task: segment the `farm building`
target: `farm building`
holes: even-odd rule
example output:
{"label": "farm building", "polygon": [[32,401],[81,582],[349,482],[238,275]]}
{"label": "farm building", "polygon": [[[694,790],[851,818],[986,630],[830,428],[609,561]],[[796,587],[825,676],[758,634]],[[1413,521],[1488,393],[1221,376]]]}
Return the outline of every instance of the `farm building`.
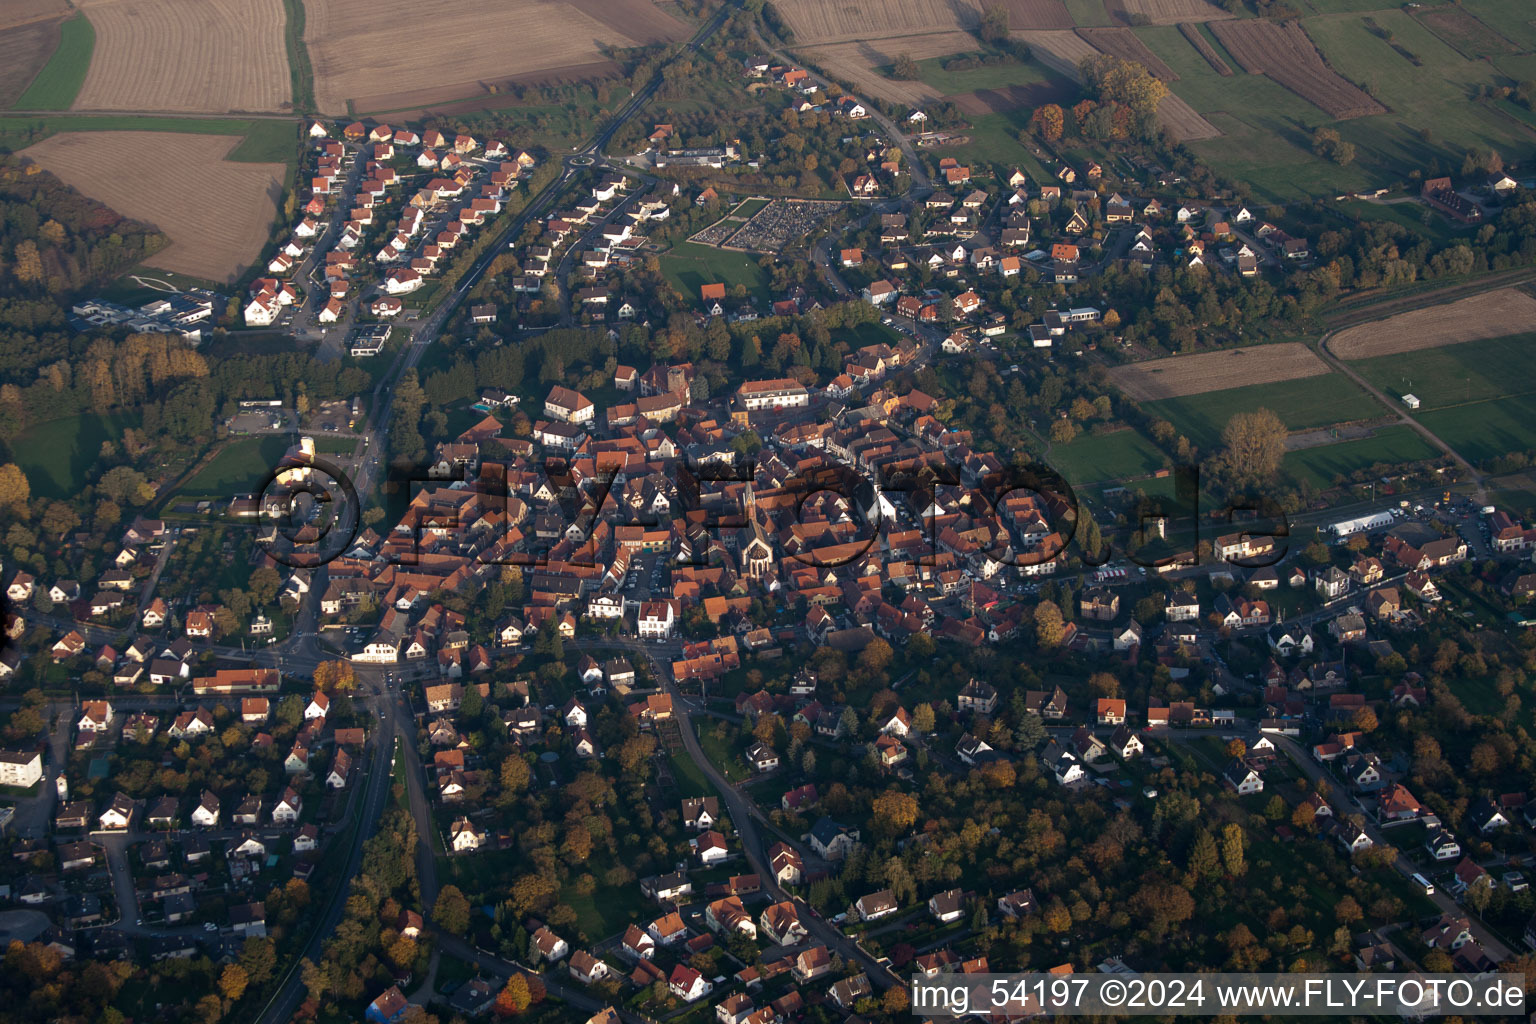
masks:
{"label": "farm building", "polygon": [[1410,393],[1402,396],[1401,400],[1405,407],[1412,410],[1417,410],[1420,406],[1420,401],[1418,397]]}

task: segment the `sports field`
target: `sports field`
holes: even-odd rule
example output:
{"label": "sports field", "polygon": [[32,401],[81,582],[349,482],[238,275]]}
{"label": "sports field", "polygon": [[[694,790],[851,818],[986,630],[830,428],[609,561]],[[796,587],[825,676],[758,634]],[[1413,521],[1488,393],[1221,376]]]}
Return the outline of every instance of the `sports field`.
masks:
{"label": "sports field", "polygon": [[1526,452],[1536,449],[1536,394],[1528,393],[1430,411],[1417,417],[1423,424],[1474,465],[1513,452]]}
{"label": "sports field", "polygon": [[1332,485],[1336,477],[1349,475],[1377,464],[1397,465],[1436,457],[1441,453],[1411,427],[1395,426],[1381,429],[1368,438],[1290,452],[1284,457],[1283,470],[1299,482],[1306,482],[1317,488],[1324,488]]}
{"label": "sports field", "polygon": [[1084,484],[1112,480],[1125,480],[1146,477],[1164,467],[1167,459],[1149,440],[1134,430],[1126,429],[1103,435],[1083,434],[1069,444],[1052,446],[1044,461],[1074,484]]}
{"label": "sports field", "polygon": [[1365,359],[1351,363],[1351,367],[1389,395],[1413,394],[1419,398],[1423,412],[1511,396],[1536,392],[1536,374],[1530,356],[1536,333],[1527,333]]}
{"label": "sports field", "polygon": [[1260,407],[1271,409],[1291,430],[1303,430],[1377,416],[1382,413],[1380,406],[1342,374],[1332,373],[1322,376],[1234,388],[1144,403],[1141,408],[1150,415],[1164,418],[1199,448],[1209,451],[1219,445],[1222,431],[1232,415]]}
{"label": "sports field", "polygon": [[182,495],[205,497],[229,496],[252,493],[262,486],[268,473],[274,468],[290,446],[290,440],[287,436],[269,435],[241,439],[229,442],[215,455],[213,459],[179,490]]}
{"label": "sports field", "polygon": [[708,246],[684,242],[675,246],[660,258],[661,269],[668,280],[682,295],[691,308],[700,302],[700,289],[704,284],[725,283],[728,295],[739,283],[764,302],[768,297],[768,279],[754,258],[747,254],[725,251]]}

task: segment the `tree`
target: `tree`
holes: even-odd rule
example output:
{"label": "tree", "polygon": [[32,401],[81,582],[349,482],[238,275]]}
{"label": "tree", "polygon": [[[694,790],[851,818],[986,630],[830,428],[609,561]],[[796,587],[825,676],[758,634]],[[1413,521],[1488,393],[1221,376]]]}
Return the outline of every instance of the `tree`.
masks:
{"label": "tree", "polygon": [[1253,489],[1263,485],[1275,478],[1285,451],[1284,444],[1288,429],[1276,414],[1264,407],[1250,412],[1238,412],[1230,418],[1222,434],[1224,449],[1213,461],[1214,474],[1230,490],[1238,491]]}
{"label": "tree", "polygon": [[1311,831],[1315,826],[1315,810],[1309,803],[1301,803],[1292,811],[1291,822],[1296,828]]}
{"label": "tree", "polygon": [[460,706],[460,714],[464,720],[472,723],[478,721],[482,714],[484,707],[483,698],[478,684],[472,682],[465,687]]}
{"label": "tree", "polygon": [[1063,134],[1065,123],[1065,116],[1061,106],[1053,103],[1036,108],[1029,121],[1029,129],[1046,141],[1053,142],[1060,140]]}
{"label": "tree", "polygon": [[498,995],[494,1009],[498,1016],[509,1017],[520,1013],[531,1005],[531,995],[527,979],[520,973],[514,972]]}
{"label": "tree", "polygon": [[245,969],[249,983],[260,985],[270,978],[276,965],[275,947],[271,939],[263,937],[247,938],[241,949],[239,963]]}
{"label": "tree", "polygon": [[916,62],[909,53],[903,53],[898,56],[893,64],[890,77],[899,80],[915,80],[920,78],[921,71]]}
{"label": "tree", "polygon": [[1065,629],[1060,609],[1052,601],[1042,601],[1036,608],[1034,613],[1037,644],[1043,648],[1052,648],[1060,644],[1065,635]]}
{"label": "tree", "polygon": [[1230,758],[1240,758],[1244,757],[1247,751],[1246,743],[1241,738],[1234,738],[1227,743],[1225,749],[1226,756]]}
{"label": "tree", "polygon": [[894,790],[890,790],[875,798],[871,807],[873,820],[876,826],[892,835],[903,833],[912,827],[917,818],[919,811],[916,799],[909,794]]}
{"label": "tree", "polygon": [[248,983],[248,976],[246,970],[238,964],[232,963],[226,965],[220,975],[218,983],[219,989],[224,998],[232,1002],[238,1001],[244,993]]}
{"label": "tree", "polygon": [[873,674],[884,672],[889,665],[894,653],[889,643],[883,639],[875,638],[860,652],[858,663],[861,668]]}
{"label": "tree", "polygon": [[1378,721],[1374,711],[1369,706],[1360,708],[1352,715],[1351,722],[1354,729],[1364,733],[1374,732],[1378,726]]}
{"label": "tree", "polygon": [[24,517],[27,513],[27,504],[30,498],[30,484],[23,471],[14,463],[0,464],[0,509]]}
{"label": "tree", "polygon": [[917,704],[913,710],[912,719],[912,731],[923,734],[931,733],[935,726],[935,716],[931,703],[924,701]]}
{"label": "tree", "polygon": [[350,662],[341,660],[327,660],[316,665],[312,678],[317,688],[328,694],[341,694],[353,692],[356,685],[355,672]]}
{"label": "tree", "polygon": [[1216,844],[1209,832],[1203,829],[1197,833],[1191,848],[1187,866],[1189,871],[1199,878],[1209,878],[1216,874],[1220,866]]}
{"label": "tree", "polygon": [[1227,873],[1234,876],[1241,876],[1246,872],[1245,855],[1245,839],[1242,826],[1234,822],[1226,824],[1222,831],[1221,854]]}
{"label": "tree", "polygon": [[470,908],[467,900],[456,886],[446,885],[440,891],[432,912],[433,920],[449,933],[462,936],[468,929],[470,912]]}
{"label": "tree", "polygon": [[909,1005],[909,998],[906,988],[901,985],[894,985],[883,993],[881,1006],[884,1012],[893,1017],[899,1014],[904,1014]]}
{"label": "tree", "polygon": [[1335,904],[1335,918],[1342,925],[1350,925],[1362,919],[1363,915],[1362,909],[1356,900],[1351,895],[1346,895]]}
{"label": "tree", "polygon": [[985,7],[976,33],[982,41],[991,45],[999,45],[1008,41],[1010,30],[1009,13],[1007,7],[1000,3],[993,3]]}
{"label": "tree", "polygon": [[1090,675],[1087,682],[1090,693],[1097,697],[1114,698],[1119,694],[1120,680],[1112,673],[1100,671]]}

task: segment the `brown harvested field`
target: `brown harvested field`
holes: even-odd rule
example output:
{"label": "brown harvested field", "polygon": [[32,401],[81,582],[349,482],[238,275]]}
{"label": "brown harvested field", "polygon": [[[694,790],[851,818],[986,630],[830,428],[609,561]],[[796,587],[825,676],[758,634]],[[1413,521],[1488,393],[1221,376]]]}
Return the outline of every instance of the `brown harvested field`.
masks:
{"label": "brown harvested field", "polygon": [[1419,9],[1411,12],[1412,16],[1437,36],[1469,60],[1517,52],[1517,47],[1508,39],[1471,13],[1458,6],[1448,6],[1431,9]]}
{"label": "brown harvested field", "polygon": [[1111,368],[1108,372],[1112,382],[1130,397],[1138,401],[1155,401],[1250,385],[1278,382],[1328,374],[1330,367],[1314,352],[1298,341],[1166,358]]}
{"label": "brown harvested field", "polygon": [[829,74],[853,85],[856,91],[893,102],[915,106],[932,102],[940,97],[939,91],[920,81],[901,81],[887,78],[877,69],[890,66],[902,53],[919,60],[973,51],[978,45],[974,37],[965,32],[951,31],[913,37],[842,43],[820,46],[805,51],[805,57]]}
{"label": "brown harvested field", "polygon": [[41,21],[45,21],[63,17],[69,13],[69,6],[66,0],[0,0],[0,30]]}
{"label": "brown harvested field", "polygon": [[1038,30],[1071,28],[1075,22],[1061,0],[999,0],[1009,13],[1009,26],[1011,30]]}
{"label": "brown harvested field", "polygon": [[1078,28],[1077,32],[1097,49],[1125,60],[1141,64],[1155,77],[1164,82],[1176,81],[1179,76],[1159,58],[1128,28]]}
{"label": "brown harvested field", "polygon": [[647,0],[618,0],[586,6],[605,10],[601,20],[562,0],[476,0],[432,11],[430,31],[422,29],[422,6],[413,0],[307,0],[305,38],[314,68],[317,104],[323,112],[344,114],[349,99],[365,110],[445,102],[491,91],[489,85],[505,83],[535,72],[550,72],[605,60],[599,46],[631,47],[639,42],[619,27],[653,34],[660,24],[650,12],[631,9],[650,6]]}
{"label": "brown harvested field", "polygon": [[1515,288],[1506,288],[1440,305],[1397,314],[1386,319],[1345,329],[1328,342],[1328,350],[1339,359],[1354,360],[1396,354],[1503,336],[1536,329],[1536,298]]}
{"label": "brown harvested field", "polygon": [[1033,107],[1048,103],[1058,103],[1071,102],[1073,92],[1045,83],[1028,86],[1015,85],[1002,89],[988,89],[953,95],[945,97],[963,112],[972,116],[982,116],[993,113],[999,113],[1024,107]]}
{"label": "brown harvested field", "polygon": [[1212,30],[1222,44],[1249,74],[1263,74],[1335,118],[1345,119],[1383,113],[1385,108],[1360,89],[1329,68],[1302,26],[1294,21],[1281,23],[1263,19],[1211,22]]}
{"label": "brown harvested field", "polygon": [[283,164],[228,162],[224,156],[242,140],[238,136],[126,131],[62,132],[22,151],[24,155],[88,197],[104,203],[122,216],[157,226],[173,243],[145,262],[155,267],[221,282],[233,281],[254,263],[270,235],[287,172]]}
{"label": "brown harvested field", "polygon": [[1229,77],[1234,74],[1233,70],[1219,54],[1205,37],[1196,23],[1182,22],[1178,26],[1181,33],[1186,39],[1220,76]]}
{"label": "brown harvested field", "polygon": [[1150,23],[1156,25],[1172,24],[1184,21],[1197,22],[1230,19],[1232,15],[1207,0],[1111,0],[1127,15],[1141,15]]}
{"label": "brown harvested field", "polygon": [[88,73],[74,104],[74,109],[159,110],[194,112],[271,111],[287,108],[291,100],[291,83],[284,43],[285,16],[281,0],[81,0],[80,6],[95,29],[95,47]]}
{"label": "brown harvested field", "polygon": [[610,27],[637,43],[644,44],[675,42],[689,38],[692,33],[687,25],[646,0],[567,0],[571,5],[589,17]]}
{"label": "brown harvested field", "polygon": [[1157,121],[1175,141],[1181,142],[1202,140],[1220,136],[1222,132],[1185,101],[1170,92],[1160,102],[1157,112]]}
{"label": "brown harvested field", "polygon": [[[828,43],[885,40],[907,37],[906,41],[916,47],[926,35],[970,30],[979,23],[981,11],[979,0],[778,0],[776,7],[793,32],[798,45],[819,45]],[[977,49],[978,42],[972,38],[968,49]]]}
{"label": "brown harvested field", "polygon": [[[465,98],[463,86],[451,86],[435,92],[431,90],[364,98],[353,105],[359,117],[375,112],[389,111],[388,119],[395,121],[449,118],[477,112],[515,106],[522,102],[513,94],[503,91]],[[607,60],[529,73],[506,80],[506,84],[539,87],[598,82],[622,77],[623,69],[616,61]],[[420,104],[412,109],[410,104]]]}
{"label": "brown harvested field", "polygon": [[12,107],[47,62],[59,44],[61,19],[53,18],[20,26],[0,30],[0,109]]}
{"label": "brown harvested field", "polygon": [[1028,43],[1037,59],[1075,81],[1080,81],[1078,66],[1084,59],[1100,53],[1095,46],[1072,30],[1057,30],[1039,31],[1012,31],[1011,36],[1022,39]]}

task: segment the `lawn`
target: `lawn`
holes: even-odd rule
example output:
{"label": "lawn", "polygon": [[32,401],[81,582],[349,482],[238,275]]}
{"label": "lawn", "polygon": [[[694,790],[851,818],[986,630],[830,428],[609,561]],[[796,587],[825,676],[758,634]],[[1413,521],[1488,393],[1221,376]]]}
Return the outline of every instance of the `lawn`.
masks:
{"label": "lawn", "polygon": [[1124,480],[1148,476],[1165,465],[1166,457],[1147,439],[1133,430],[1126,429],[1103,435],[1083,434],[1067,445],[1053,445],[1044,461],[1074,484],[1090,483],[1112,479]]}
{"label": "lawn", "polygon": [[866,322],[851,328],[840,328],[830,331],[830,337],[835,342],[845,342],[856,348],[881,343],[894,345],[900,341],[902,336],[890,327],[878,322]]}
{"label": "lawn", "polygon": [[700,289],[704,284],[725,283],[728,295],[740,284],[766,304],[769,300],[768,277],[754,258],[746,254],[727,251],[684,241],[678,244],[660,258],[661,269],[670,283],[691,303],[700,301]]}
{"label": "lawn", "polygon": [[226,497],[236,494],[249,494],[258,490],[290,446],[290,440],[281,434],[240,439],[230,442],[181,489],[182,494]]}
{"label": "lawn", "polygon": [[1029,108],[1021,107],[1006,112],[982,115],[972,118],[968,134],[971,140],[967,145],[945,148],[944,155],[952,153],[959,159],[965,159],[974,167],[979,164],[1004,173],[1010,168],[1017,167],[1024,170],[1038,185],[1054,181],[1055,176],[1042,165],[1029,150],[1018,142],[1019,133],[1025,126],[1031,113]]}
{"label": "lawn", "polygon": [[[586,941],[594,942],[623,933],[627,926],[655,911],[635,883],[616,887],[598,886],[591,894],[583,895],[568,886],[562,893],[562,900],[577,913],[577,927]],[[596,877],[602,877],[613,864],[607,863],[593,863],[586,867]]]}
{"label": "lawn", "polygon": [[[669,756],[671,768],[679,793],[683,796],[701,796],[714,794],[714,789],[702,771],[684,751],[680,750]],[[691,727],[684,723],[683,728]]]}
{"label": "lawn", "polygon": [[1422,409],[1426,411],[1536,391],[1536,378],[1529,355],[1536,333],[1527,333],[1485,340],[1466,342],[1413,352],[1365,359],[1352,363],[1353,369],[1390,395],[1413,394],[1420,399]]}
{"label": "lawn", "polygon": [[1311,483],[1315,488],[1324,488],[1332,485],[1335,476],[1346,476],[1376,464],[1400,464],[1432,458],[1439,454],[1437,449],[1409,426],[1395,426],[1379,430],[1371,437],[1291,452],[1286,455],[1283,465],[1284,470],[1297,480]]}
{"label": "lawn", "polygon": [[17,102],[14,108],[24,110],[66,110],[72,105],[83,83],[91,62],[95,41],[94,28],[83,14],[79,14],[62,24],[59,46]]}
{"label": "lawn", "polygon": [[1381,409],[1341,373],[1235,388],[1142,404],[1143,409],[1152,415],[1165,418],[1198,447],[1210,450],[1219,444],[1222,430],[1234,414],[1263,407],[1274,411],[1290,430],[1301,430],[1380,415]]}
{"label": "lawn", "polygon": [[1536,395],[1528,393],[1431,411],[1420,415],[1417,419],[1474,465],[1513,452],[1536,450]]}
{"label": "lawn", "polygon": [[728,736],[722,738],[715,735],[713,726],[701,730],[699,734],[699,742],[705,754],[726,779],[733,783],[739,782],[748,777],[749,773],[734,748],[734,744]]}
{"label": "lawn", "polygon": [[98,460],[102,442],[119,439],[127,422],[115,417],[104,417],[93,414],[82,415],[36,424],[19,435],[11,444],[12,456],[27,475],[33,494],[53,498],[68,498],[76,495],[85,487],[87,475]]}

